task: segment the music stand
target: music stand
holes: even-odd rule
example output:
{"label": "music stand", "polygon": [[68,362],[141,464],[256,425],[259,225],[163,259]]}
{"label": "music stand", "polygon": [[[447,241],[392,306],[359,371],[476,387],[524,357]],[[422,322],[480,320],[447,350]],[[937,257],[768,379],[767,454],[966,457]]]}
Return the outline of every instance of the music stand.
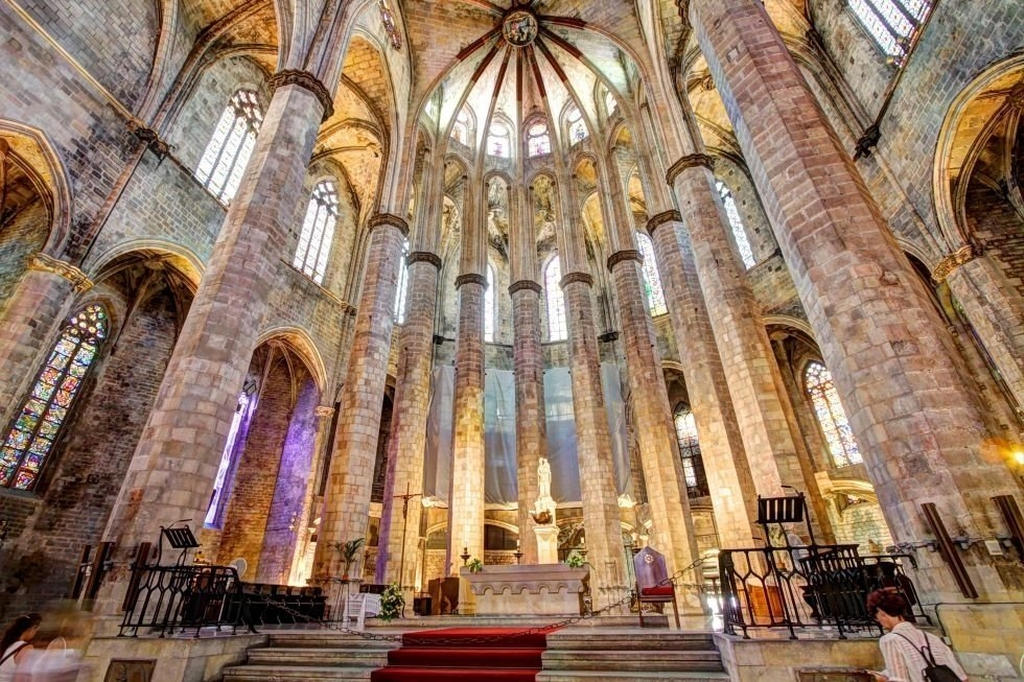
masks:
{"label": "music stand", "polygon": [[172,549],[182,550],[176,565],[184,565],[188,550],[198,548],[200,545],[188,525],[177,527],[165,527],[161,526],[160,550],[158,556],[158,564],[159,562],[159,556],[162,556],[162,544],[165,537]]}
{"label": "music stand", "polygon": [[[778,524],[785,534],[784,524],[797,523],[805,523],[807,528],[811,546],[816,545],[812,527],[806,505],[806,499],[804,493],[800,492],[795,495],[779,497],[764,497],[758,496],[758,511],[757,524],[761,526],[764,533],[766,546],[772,547],[771,536],[769,532],[769,525]],[[786,544],[789,545],[788,537]]]}

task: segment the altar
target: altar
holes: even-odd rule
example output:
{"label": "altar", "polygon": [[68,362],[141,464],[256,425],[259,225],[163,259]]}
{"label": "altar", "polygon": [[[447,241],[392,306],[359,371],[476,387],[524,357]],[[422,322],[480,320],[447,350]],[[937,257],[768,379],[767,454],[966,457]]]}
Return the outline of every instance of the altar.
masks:
{"label": "altar", "polygon": [[574,568],[563,563],[530,565],[488,565],[475,574],[467,568],[461,568],[460,578],[470,589],[461,591],[469,603],[460,602],[460,613],[484,616],[499,615],[573,616],[582,614],[583,598],[588,586],[589,572],[588,567]]}

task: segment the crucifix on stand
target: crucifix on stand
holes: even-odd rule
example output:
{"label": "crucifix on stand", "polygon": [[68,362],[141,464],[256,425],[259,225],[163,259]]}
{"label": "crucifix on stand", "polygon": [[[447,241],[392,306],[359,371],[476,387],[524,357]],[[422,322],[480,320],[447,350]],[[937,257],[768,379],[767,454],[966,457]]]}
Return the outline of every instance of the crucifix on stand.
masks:
{"label": "crucifix on stand", "polygon": [[[423,493],[410,493],[410,483],[407,482],[406,494],[395,495],[393,499],[400,499],[404,502],[402,511],[403,519],[402,545],[400,557],[399,582],[400,589],[404,589],[404,566],[406,546],[408,508],[410,500],[421,497]],[[404,618],[405,604],[403,599],[401,617]]]}

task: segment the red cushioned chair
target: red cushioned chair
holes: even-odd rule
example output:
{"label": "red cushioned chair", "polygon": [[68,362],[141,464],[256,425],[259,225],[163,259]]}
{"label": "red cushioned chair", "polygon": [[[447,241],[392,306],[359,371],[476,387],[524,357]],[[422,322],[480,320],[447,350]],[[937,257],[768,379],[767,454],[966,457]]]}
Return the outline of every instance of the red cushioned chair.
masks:
{"label": "red cushioned chair", "polygon": [[644,624],[643,607],[645,603],[663,604],[671,602],[674,610],[676,628],[680,629],[680,621],[674,586],[672,582],[665,582],[668,577],[667,564],[664,556],[649,547],[645,547],[634,555],[634,570],[636,577],[636,592],[638,599],[639,614],[641,628]]}

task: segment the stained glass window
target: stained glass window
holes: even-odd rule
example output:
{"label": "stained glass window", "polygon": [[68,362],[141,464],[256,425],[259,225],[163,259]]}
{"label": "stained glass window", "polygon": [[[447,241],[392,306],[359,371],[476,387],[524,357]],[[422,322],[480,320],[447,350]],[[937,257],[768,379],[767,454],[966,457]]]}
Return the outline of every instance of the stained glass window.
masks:
{"label": "stained glass window", "polygon": [[566,118],[569,128],[569,138],[573,144],[580,142],[588,137],[588,131],[585,123],[582,118],[582,113],[575,107],[569,111]]}
{"label": "stained glass window", "polygon": [[549,261],[544,271],[544,282],[548,322],[549,340],[554,341],[567,339],[567,323],[564,296],[560,286],[561,277],[560,260],[556,253]]}
{"label": "stained glass window", "polygon": [[263,116],[255,91],[242,89],[236,92],[225,109],[196,171],[196,178],[220,200],[226,202],[232,199],[237,190],[254,147]]}
{"label": "stained glass window", "polygon": [[331,180],[323,180],[314,187],[307,209],[299,241],[293,261],[293,265],[319,284],[323,283],[329,255],[333,241],[339,206],[336,186]]}
{"label": "stained glass window", "polygon": [[551,151],[551,143],[547,125],[543,123],[535,123],[528,128],[527,135],[528,157],[534,157],[549,154]]}
{"label": "stained glass window", "polygon": [[247,417],[255,403],[254,398],[249,392],[245,391],[239,396],[226,443],[223,450],[204,524],[208,526],[216,526],[219,513],[222,506],[222,498],[226,485],[226,481],[242,420]]}
{"label": "stained glass window", "polygon": [[896,59],[900,59],[905,56],[910,38],[929,12],[931,4],[931,0],[848,0],[851,9],[885,54]]}
{"label": "stained glass window", "polygon": [[486,288],[484,294],[484,341],[489,342],[494,342],[495,316],[495,275],[493,267],[488,263],[486,274]]}
{"label": "stained glass window", "polygon": [[815,413],[835,465],[839,467],[862,462],[861,454],[829,371],[824,365],[818,362],[809,362],[804,373],[805,389],[811,399]]}
{"label": "stained glass window", "polygon": [[458,115],[451,131],[451,137],[463,145],[469,145],[470,118],[467,112],[463,110]]}
{"label": "stained glass window", "polygon": [[687,408],[681,405],[675,412],[674,421],[685,481],[690,498],[691,497],[707,496],[708,492],[707,484],[702,462],[697,430],[693,413]]}
{"label": "stained glass window", "polygon": [[405,312],[408,284],[408,266],[406,260],[409,250],[409,240],[405,239],[403,246],[396,297],[394,313],[396,323],[403,324],[405,320]]}
{"label": "stained glass window", "polygon": [[397,50],[402,48],[402,41],[396,25],[394,14],[387,0],[378,0],[378,6],[383,26],[393,48]]}
{"label": "stained glass window", "polygon": [[743,264],[748,269],[756,264],[748,237],[733,196],[728,187],[721,180],[716,180],[716,186],[721,197],[735,242]]}
{"label": "stained glass window", "polygon": [[33,490],[69,411],[80,390],[81,384],[108,332],[108,320],[104,309],[98,305],[90,305],[73,315],[64,326],[54,347],[7,435],[0,453],[0,486],[20,490]]}
{"label": "stained glass window", "polygon": [[667,307],[655,259],[653,244],[649,236],[643,233],[637,232],[637,239],[640,253],[643,257],[643,276],[645,292],[647,297],[650,314],[656,316],[667,313]]}
{"label": "stained glass window", "polygon": [[606,91],[605,96],[605,106],[607,114],[610,118],[617,110],[618,104],[616,99],[611,91]]}
{"label": "stained glass window", "polygon": [[509,158],[511,150],[511,141],[509,129],[503,123],[495,122],[490,127],[487,143],[487,155],[503,158]]}

